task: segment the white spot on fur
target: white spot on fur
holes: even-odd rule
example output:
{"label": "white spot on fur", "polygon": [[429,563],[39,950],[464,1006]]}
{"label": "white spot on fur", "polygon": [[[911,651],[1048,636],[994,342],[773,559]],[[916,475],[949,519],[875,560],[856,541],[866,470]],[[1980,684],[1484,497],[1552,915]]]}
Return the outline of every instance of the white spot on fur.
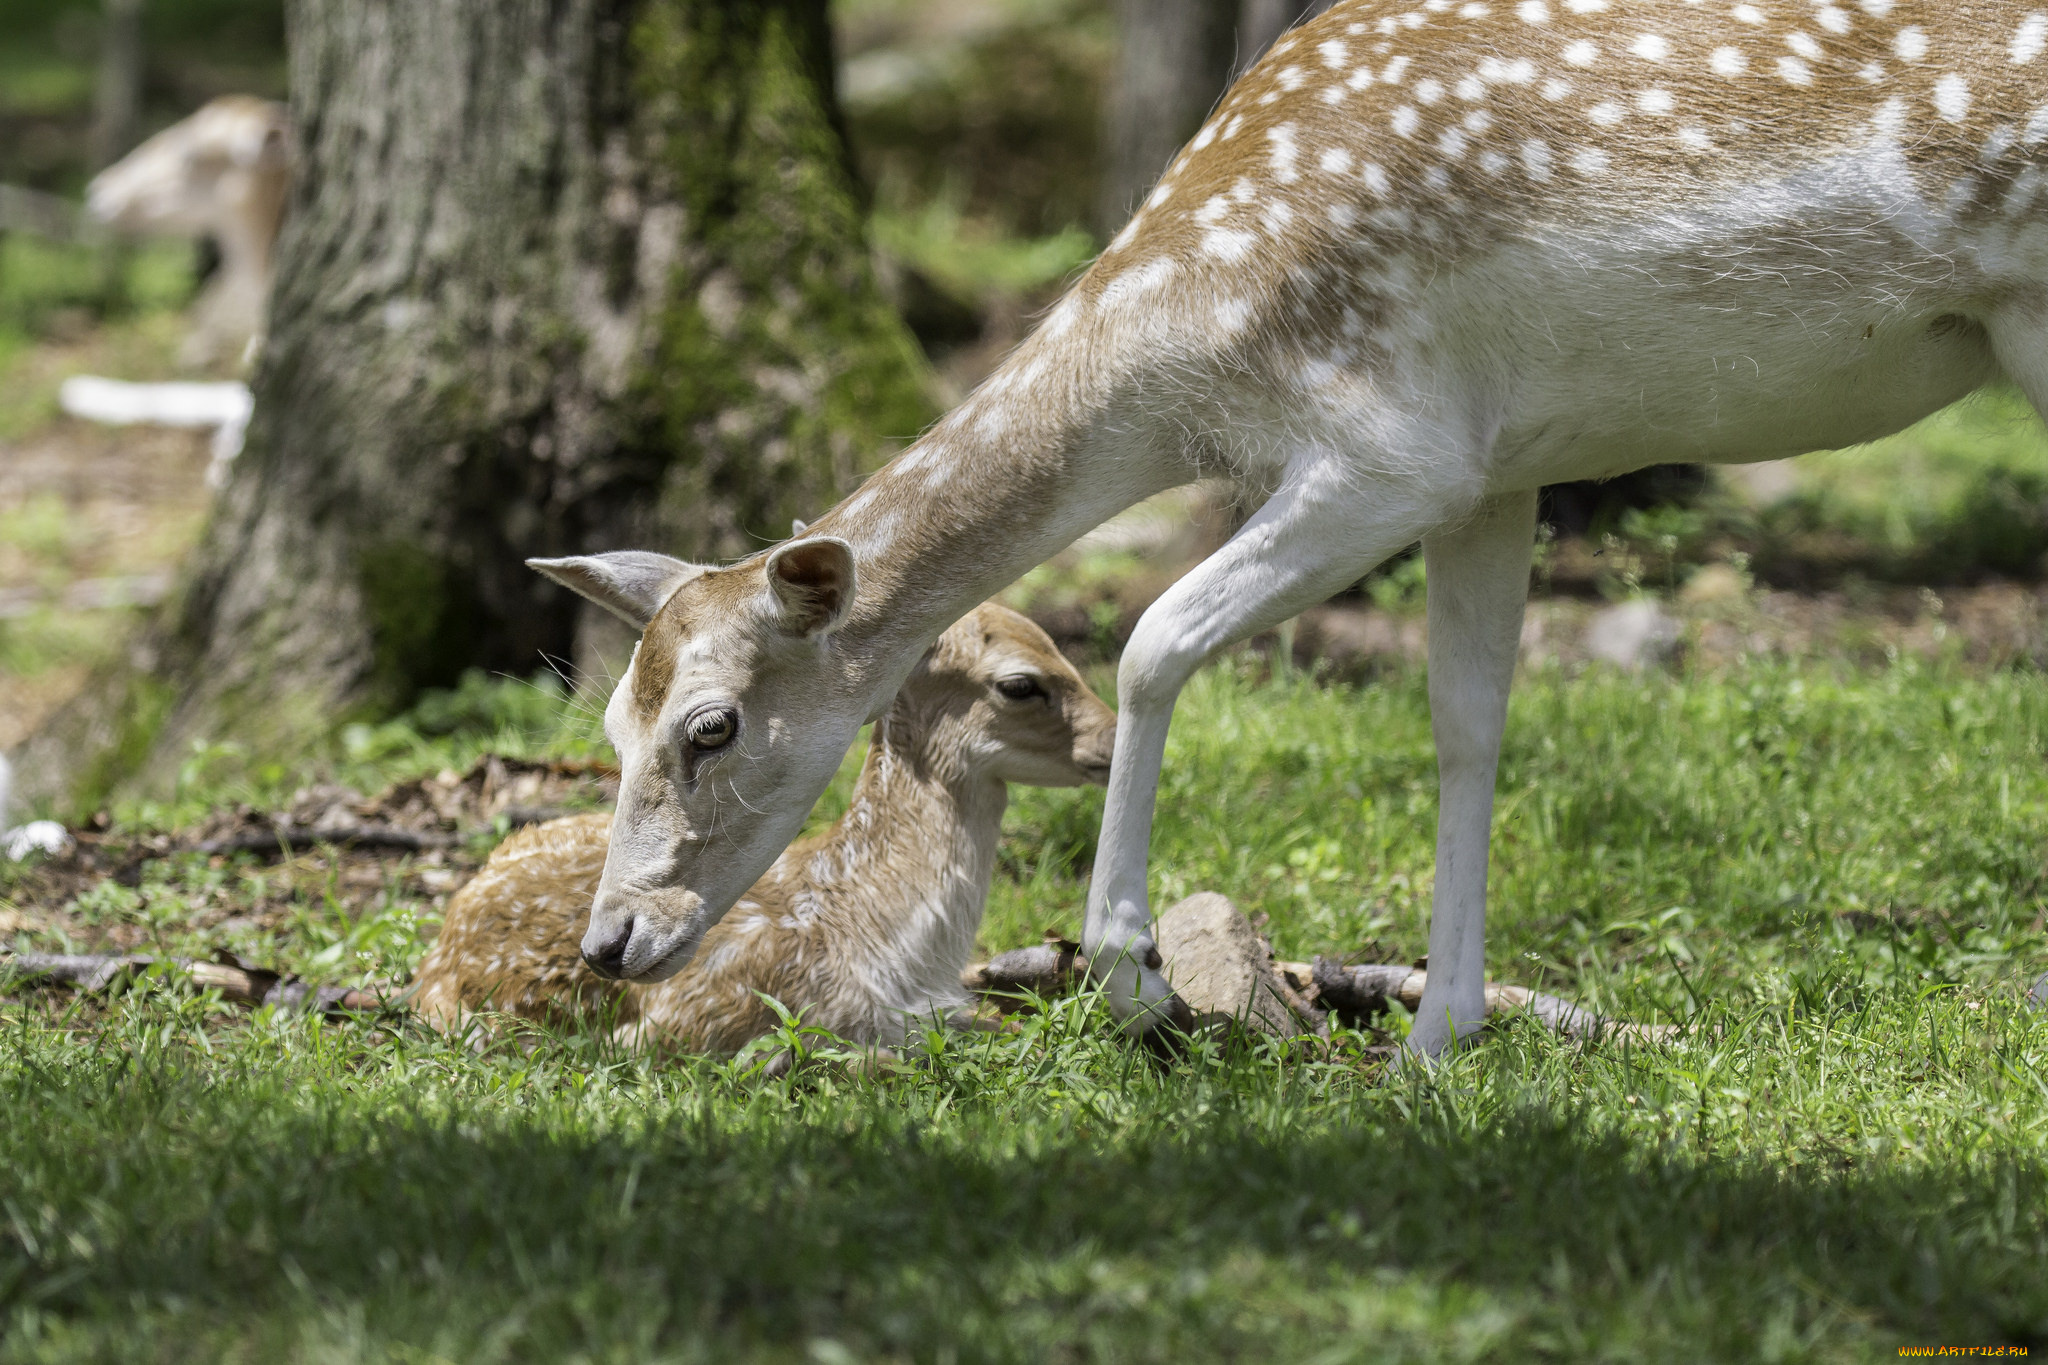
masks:
{"label": "white spot on fur", "polygon": [[1967,81],[1957,73],[1944,74],[1935,84],[1934,105],[1941,117],[1952,123],[1961,123],[1967,115],[1972,103],[1971,95]]}
{"label": "white spot on fur", "polygon": [[1419,125],[1419,114],[1413,106],[1401,105],[1394,111],[1391,121],[1392,130],[1401,137],[1412,137]]}
{"label": "white spot on fur", "polygon": [[1439,101],[1444,93],[1444,88],[1440,81],[1432,79],[1423,79],[1414,89],[1414,97],[1421,104],[1430,105]]}
{"label": "white spot on fur", "polygon": [[1432,165],[1424,172],[1423,181],[1426,187],[1440,193],[1447,191],[1450,187],[1450,176],[1442,165]]}
{"label": "white spot on fur", "polygon": [[1756,6],[1748,4],[1738,4],[1731,11],[1731,16],[1739,22],[1753,26],[1762,26],[1766,21],[1766,16]]}
{"label": "white spot on fur", "polygon": [[1858,78],[1867,84],[1876,84],[1882,82],[1885,77],[1884,69],[1879,63],[1869,62],[1858,68]]}
{"label": "white spot on fur", "polygon": [[1344,81],[1347,87],[1354,90],[1363,90],[1374,83],[1374,76],[1370,66],[1360,66]]}
{"label": "white spot on fur", "polygon": [[1904,101],[1896,96],[1885,101],[1873,115],[1871,121],[1872,128],[1879,137],[1888,141],[1897,141],[1905,130],[1907,122],[1907,109]]}
{"label": "white spot on fur", "polygon": [[1537,26],[1547,24],[1550,20],[1550,11],[1544,0],[1522,0],[1516,11],[1518,16],[1524,23]]}
{"label": "white spot on fur", "polygon": [[1468,147],[1468,139],[1461,129],[1453,127],[1445,130],[1438,137],[1438,149],[1448,159],[1454,161],[1461,159]]}
{"label": "white spot on fur", "polygon": [[1486,92],[1485,84],[1475,75],[1470,75],[1461,79],[1454,88],[1454,92],[1459,99],[1466,102],[1474,102],[1485,98]]}
{"label": "white spot on fur", "polygon": [[1289,184],[1298,179],[1296,164],[1298,153],[1295,138],[1295,126],[1290,122],[1270,129],[1267,136],[1272,145],[1271,164],[1276,177],[1281,184]]}
{"label": "white spot on fur", "polygon": [[1343,201],[1335,201],[1327,207],[1326,214],[1332,224],[1340,229],[1350,229],[1356,222],[1356,211],[1352,205]]}
{"label": "white spot on fur", "polygon": [[1412,60],[1406,56],[1397,56],[1390,60],[1382,71],[1380,79],[1383,83],[1397,84],[1402,80]]}
{"label": "white spot on fur", "polygon": [[1873,17],[1882,18],[1890,14],[1895,6],[1895,0],[1858,0],[1859,6],[1863,11]]}
{"label": "white spot on fur", "polygon": [[1917,62],[1924,58],[1928,49],[1928,40],[1924,31],[1918,26],[1909,26],[1896,33],[1893,42],[1893,50],[1900,59],[1907,62]]}
{"label": "white spot on fur", "polygon": [[1607,173],[1610,163],[1607,153],[1598,147],[1584,147],[1575,152],[1570,160],[1574,170],[1581,175],[1590,178],[1603,176]]}
{"label": "white spot on fur", "polygon": [[1787,46],[1797,55],[1809,61],[1820,61],[1823,56],[1823,50],[1820,44],[1808,34],[1796,31],[1787,36]]}
{"label": "white spot on fur", "polygon": [[1478,159],[1480,167],[1489,175],[1497,177],[1505,173],[1511,163],[1506,155],[1496,150],[1489,149],[1481,153]]}
{"label": "white spot on fur", "polygon": [[1724,46],[1715,49],[1709,56],[1709,67],[1715,74],[1725,77],[1736,77],[1747,71],[1748,63],[1746,56],[1736,48]]}
{"label": "white spot on fur", "polygon": [[1547,143],[1539,139],[1529,139],[1523,143],[1520,149],[1521,158],[1526,171],[1532,180],[1546,183],[1552,176],[1553,155]]}
{"label": "white spot on fur", "polygon": [[1463,125],[1468,131],[1476,134],[1483,133],[1491,127],[1493,122],[1492,116],[1485,109],[1475,109],[1467,114],[1463,120]]}
{"label": "white spot on fur", "polygon": [[1326,66],[1332,70],[1341,69],[1349,59],[1348,46],[1340,40],[1332,39],[1319,44],[1318,52]]}
{"label": "white spot on fur", "polygon": [[1618,103],[1611,101],[1604,101],[1591,107],[1587,112],[1587,117],[1596,124],[1605,127],[1617,126],[1624,118],[1624,111]]}
{"label": "white spot on fur", "polygon": [[1776,66],[1780,77],[1788,83],[1797,86],[1805,86],[1811,84],[1812,78],[1811,68],[1803,61],[1795,57],[1782,57],[1777,60]]}
{"label": "white spot on fur", "polygon": [[1105,310],[1117,308],[1127,303],[1144,297],[1172,280],[1179,273],[1179,265],[1170,257],[1162,256],[1126,271],[1115,277],[1103,291],[1100,302]]}
{"label": "white spot on fur", "polygon": [[1574,14],[1587,14],[1600,12],[1606,10],[1609,6],[1609,0],[1565,0],[1565,8]]}
{"label": "white spot on fur", "polygon": [[2036,145],[2048,138],[2048,106],[2044,106],[2032,114],[2022,133],[2022,142],[2029,147]]}
{"label": "white spot on fur", "polygon": [[1391,182],[1384,168],[1377,164],[1369,162],[1362,165],[1360,169],[1361,178],[1375,195],[1385,199],[1391,195]]}
{"label": "white spot on fur", "polygon": [[1347,149],[1340,147],[1332,147],[1324,150],[1319,159],[1319,167],[1323,172],[1331,174],[1343,174],[1349,170],[1353,160],[1352,155]]}
{"label": "white spot on fur", "polygon": [[1476,19],[1485,17],[1490,13],[1490,9],[1487,5],[1474,1],[1461,6],[1459,12],[1461,17],[1468,19]]}
{"label": "white spot on fur", "polygon": [[1848,33],[1852,26],[1852,18],[1847,12],[1834,5],[1826,5],[1816,12],[1815,21],[1823,30],[1839,35]]}
{"label": "white spot on fur", "polygon": [[1212,122],[1204,127],[1192,142],[1191,150],[1199,151],[1210,145],[1218,135],[1218,126]]}
{"label": "white spot on fur", "polygon": [[1236,262],[1245,258],[1256,243],[1254,234],[1234,229],[1213,228],[1204,233],[1202,243],[1205,252],[1226,262]]}
{"label": "white spot on fur", "polygon": [[1679,142],[1690,151],[1699,152],[1707,152],[1713,150],[1714,145],[1710,136],[1702,128],[1688,126],[1678,129],[1677,136]]}
{"label": "white spot on fur", "polygon": [[1657,87],[1642,92],[1637,96],[1636,103],[1638,109],[1647,114],[1662,116],[1671,114],[1675,107],[1675,100],[1671,92]]}
{"label": "white spot on fur", "polygon": [[1642,59],[1654,62],[1660,62],[1669,55],[1670,47],[1668,40],[1661,35],[1653,33],[1645,33],[1637,38],[1630,46],[1629,51],[1634,55]]}
{"label": "white spot on fur", "polygon": [[2010,61],[2016,65],[2025,65],[2037,58],[2048,45],[2048,14],[2037,11],[2028,15],[2017,28],[2008,48]]}
{"label": "white spot on fur", "polygon": [[1583,68],[1592,66],[1599,59],[1599,48],[1595,43],[1582,39],[1569,44],[1561,54],[1564,61],[1570,65]]}
{"label": "white spot on fur", "polygon": [[1195,219],[1204,224],[1212,224],[1220,220],[1228,211],[1229,205],[1225,195],[1217,194],[1211,196],[1194,215]]}
{"label": "white spot on fur", "polygon": [[1215,306],[1214,315],[1217,326],[1227,335],[1235,334],[1243,329],[1249,321],[1251,312],[1249,304],[1242,299],[1224,300]]}
{"label": "white spot on fur", "polygon": [[1285,91],[1292,91],[1299,88],[1305,79],[1304,75],[1299,66],[1289,66],[1280,71],[1276,78],[1277,84]]}
{"label": "white spot on fur", "polygon": [[1549,78],[1543,85],[1541,92],[1545,99],[1553,102],[1561,100],[1571,93],[1573,88],[1570,82],[1557,78]]}

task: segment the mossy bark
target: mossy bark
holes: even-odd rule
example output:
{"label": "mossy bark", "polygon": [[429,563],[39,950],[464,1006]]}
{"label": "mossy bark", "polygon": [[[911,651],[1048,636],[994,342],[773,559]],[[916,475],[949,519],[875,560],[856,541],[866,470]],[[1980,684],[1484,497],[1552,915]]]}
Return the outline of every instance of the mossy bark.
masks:
{"label": "mossy bark", "polygon": [[745,554],[830,504],[931,416],[926,372],[915,343],[876,291],[834,94],[825,0],[489,0],[471,4],[293,0],[290,13],[292,95],[300,157],[248,442],[173,602],[16,763],[30,794],[90,803],[115,786],[158,786],[196,739],[235,740],[264,755],[305,747],[347,715],[388,711],[473,665],[524,674],[574,647],[579,604],[522,567],[524,558],[635,545],[703,559]]}

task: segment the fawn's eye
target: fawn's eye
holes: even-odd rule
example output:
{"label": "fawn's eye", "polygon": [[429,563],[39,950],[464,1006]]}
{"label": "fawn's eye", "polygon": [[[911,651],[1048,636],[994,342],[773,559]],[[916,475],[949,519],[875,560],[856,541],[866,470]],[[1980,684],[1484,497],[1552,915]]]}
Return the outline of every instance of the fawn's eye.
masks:
{"label": "fawn's eye", "polygon": [[704,752],[720,749],[729,744],[737,734],[738,720],[736,711],[729,706],[713,705],[702,709],[688,718],[684,728],[689,743],[695,751]]}
{"label": "fawn's eye", "polygon": [[1006,698],[1019,701],[1045,695],[1045,690],[1037,680],[1027,675],[1013,675],[999,679],[995,685],[998,691]]}

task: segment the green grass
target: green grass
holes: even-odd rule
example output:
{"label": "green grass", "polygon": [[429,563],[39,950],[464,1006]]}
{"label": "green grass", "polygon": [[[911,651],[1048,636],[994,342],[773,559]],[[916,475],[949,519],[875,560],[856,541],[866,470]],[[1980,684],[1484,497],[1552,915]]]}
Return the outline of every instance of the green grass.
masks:
{"label": "green grass", "polygon": [[[2048,678],[1906,665],[1875,673],[1757,665],[1723,676],[1532,675],[1517,689],[1503,774],[1490,957],[1496,977],[1556,988],[1631,1017],[1686,1025],[1668,1049],[1580,1049],[1515,1026],[1434,1077],[1386,1076],[1348,1044],[1321,1061],[1272,1048],[1213,1049],[1166,1070],[1121,1044],[1085,1000],[1056,1007],[1020,1039],[949,1039],[904,1073],[862,1079],[818,1065],[768,1084],[727,1063],[656,1068],[578,1036],[480,1055],[389,1025],[239,1017],[202,997],[139,993],[63,1016],[31,997],[0,1014],[0,1360],[1043,1360],[1870,1360],[1903,1344],[2048,1344],[2048,1018],[2018,1003],[2023,977],[2041,967]],[[1422,951],[1435,797],[1420,678],[1333,690],[1221,666],[1199,677],[1177,719],[1154,851],[1162,898],[1212,886],[1263,912],[1284,955],[1366,945],[1395,960]],[[1003,947],[1076,921],[1098,793],[1022,792],[985,939]],[[444,733],[366,744],[360,772],[396,776],[496,742],[587,744],[589,720],[558,698],[498,696],[480,682],[429,707]],[[293,931],[292,964],[368,978],[416,956],[424,910],[395,890],[356,920],[314,901]],[[103,913],[164,921],[250,870],[170,863]]]}

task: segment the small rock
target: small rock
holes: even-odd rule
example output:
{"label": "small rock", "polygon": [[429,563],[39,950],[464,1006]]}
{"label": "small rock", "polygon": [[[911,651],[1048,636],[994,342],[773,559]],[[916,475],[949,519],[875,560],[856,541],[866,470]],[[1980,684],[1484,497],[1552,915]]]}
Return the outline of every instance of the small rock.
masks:
{"label": "small rock", "polygon": [[1747,594],[1748,586],[1743,574],[1732,566],[1724,563],[1714,563],[1702,566],[1691,575],[1680,594],[1684,601],[1696,603],[1739,601]]}
{"label": "small rock", "polygon": [[1679,638],[1678,623],[1655,602],[1646,598],[1639,598],[1604,609],[1589,622],[1584,639],[1584,648],[1589,656],[1628,671],[1637,671],[1668,656]]}
{"label": "small rock", "polygon": [[11,861],[21,861],[37,853],[57,856],[70,852],[74,845],[72,838],[62,825],[54,821],[40,819],[0,834],[0,856]]}
{"label": "small rock", "polygon": [[1276,1036],[1291,1037],[1305,1030],[1279,992],[1265,942],[1229,898],[1216,893],[1198,893],[1175,904],[1157,918],[1156,933],[1165,976],[1192,1012],[1196,1027],[1219,1028],[1238,1022]]}

